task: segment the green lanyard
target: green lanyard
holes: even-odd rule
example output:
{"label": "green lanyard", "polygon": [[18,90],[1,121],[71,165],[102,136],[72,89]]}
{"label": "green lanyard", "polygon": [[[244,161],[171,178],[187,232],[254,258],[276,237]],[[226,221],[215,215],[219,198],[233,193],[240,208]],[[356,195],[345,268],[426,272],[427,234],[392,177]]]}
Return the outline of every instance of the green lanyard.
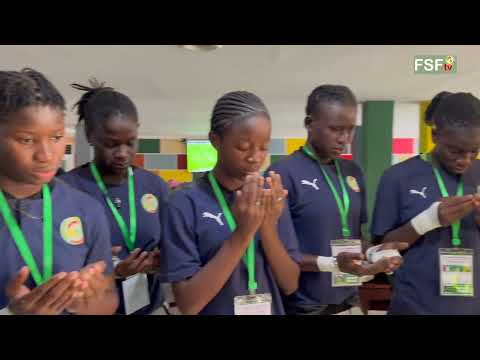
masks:
{"label": "green lanyard", "polygon": [[126,244],[130,252],[134,249],[136,240],[137,222],[135,198],[134,179],[133,171],[131,167],[128,168],[128,190],[129,204],[130,226],[129,230],[124,220],[108,195],[107,189],[95,164],[91,161],[90,166],[91,172],[99,188],[105,197],[108,205],[114,217],[118,224],[124,238]]}
{"label": "green lanyard", "polygon": [[[431,153],[427,153],[429,154],[422,155],[422,159],[430,162],[432,166],[442,197],[448,197],[449,195],[442,177],[439,171],[433,164],[431,156]],[[452,230],[452,246],[461,246],[460,231],[461,224],[459,220],[451,224]],[[464,196],[464,186],[462,178],[457,187],[456,196]]]}
{"label": "green lanyard", "polygon": [[337,190],[334,185],[330,177],[324,167],[317,158],[313,151],[312,151],[308,145],[304,145],[302,149],[305,154],[317,162],[329,186],[337,204],[339,211],[341,219],[342,227],[342,233],[345,238],[351,237],[351,233],[348,222],[348,217],[350,205],[350,201],[349,196],[347,191],[342,173],[337,159],[334,161],[338,177],[342,190],[343,204]]}
{"label": "green lanyard", "polygon": [[53,271],[53,249],[52,216],[52,203],[50,190],[47,184],[44,184],[42,188],[43,198],[43,277],[40,272],[35,259],[21,229],[18,224],[11,211],[7,201],[2,191],[0,191],[0,210],[10,233],[23,259],[30,270],[35,283],[39,286],[47,281],[52,277]]}
{"label": "green lanyard", "polygon": [[[208,172],[208,178],[213,190],[217,200],[222,210],[230,230],[233,232],[236,228],[236,222],[225,199],[222,191],[217,181],[212,172]],[[255,244],[253,239],[249,244],[249,245],[243,259],[247,268],[248,276],[248,289],[251,295],[255,294],[257,287],[257,283],[255,277]]]}

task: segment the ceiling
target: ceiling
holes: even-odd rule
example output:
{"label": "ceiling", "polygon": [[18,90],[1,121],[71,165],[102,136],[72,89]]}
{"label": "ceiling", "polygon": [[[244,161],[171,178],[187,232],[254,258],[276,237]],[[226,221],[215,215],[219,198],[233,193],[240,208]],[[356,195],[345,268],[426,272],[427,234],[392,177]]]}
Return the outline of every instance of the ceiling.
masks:
{"label": "ceiling", "polygon": [[[198,125],[199,117],[208,116],[217,97],[228,91],[242,89],[253,91],[279,111],[294,109],[300,120],[306,96],[316,86],[323,83],[334,83],[347,85],[354,91],[360,101],[371,100],[394,100],[402,102],[413,102],[431,98],[434,94],[442,90],[459,91],[469,91],[480,97],[480,67],[476,64],[480,58],[480,46],[423,46],[417,45],[413,46],[311,45],[226,45],[222,48],[208,52],[193,52],[174,45],[88,46],[39,45],[0,46],[1,69],[18,69],[25,66],[32,67],[46,74],[63,93],[71,106],[80,94],[68,86],[72,82],[85,83],[88,78],[93,76],[133,98],[144,116],[145,129],[155,129],[159,123],[170,126],[169,134],[205,131],[204,120]],[[455,75],[414,75],[413,70],[413,56],[426,54],[444,55],[448,54],[458,56],[458,70]],[[73,122],[74,118],[71,114],[68,121]]]}

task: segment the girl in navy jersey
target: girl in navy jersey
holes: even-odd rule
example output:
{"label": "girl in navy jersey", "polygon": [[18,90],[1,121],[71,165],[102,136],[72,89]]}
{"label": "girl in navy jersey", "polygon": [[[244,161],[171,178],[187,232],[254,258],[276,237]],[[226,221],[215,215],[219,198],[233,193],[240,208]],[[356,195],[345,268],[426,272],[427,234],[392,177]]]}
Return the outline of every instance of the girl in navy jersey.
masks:
{"label": "girl in navy jersey", "polygon": [[354,306],[358,304],[358,287],[362,281],[371,279],[371,275],[381,272],[392,272],[401,264],[401,258],[396,248],[404,248],[407,244],[391,244],[370,250],[368,258],[376,263],[361,262],[365,259],[363,253],[369,245],[363,238],[361,226],[367,222],[366,193],[363,173],[360,167],[353,161],[341,159],[340,155],[352,140],[356,124],[357,102],[354,95],[347,87],[338,85],[322,85],[313,90],[307,100],[305,124],[308,133],[307,144],[287,157],[274,164],[270,168],[281,175],[284,186],[289,192],[288,203],[302,255],[299,289],[293,294],[285,299],[288,314],[323,315],[346,313]]}
{"label": "girl in navy jersey", "polygon": [[209,137],[218,154],[218,161],[214,169],[195,182],[179,188],[171,194],[165,212],[168,221],[163,223],[164,231],[162,273],[172,285],[178,307],[183,314],[239,314],[285,314],[280,294],[290,294],[297,289],[299,272],[299,257],[297,241],[285,201],[287,194],[278,175],[273,173],[265,179],[258,172],[266,157],[270,140],[271,126],[270,116],[263,102],[254,94],[242,90],[223,95],[216,103],[212,113]]}
{"label": "girl in navy jersey", "polygon": [[162,234],[160,212],[169,188],[161,178],[150,172],[132,165],[137,150],[139,121],[136,107],[129,97],[93,80],[90,87],[74,84],[74,88],[86,91],[77,104],[79,121],[84,121],[86,137],[94,149],[94,160],[75,169],[60,177],[65,181],[96,198],[103,206],[108,219],[115,260],[115,275],[120,298],[119,314],[149,314],[162,307],[164,298],[161,289],[160,279],[157,273],[159,266],[159,242]]}
{"label": "girl in navy jersey", "polygon": [[2,313],[25,314],[112,314],[119,305],[113,282],[110,236],[103,210],[96,200],[54,177],[65,153],[64,124],[65,101],[56,88],[39,72],[29,69],[19,71],[0,71],[0,276],[0,308]]}
{"label": "girl in navy jersey", "polygon": [[432,137],[435,147],[430,153],[417,156],[393,166],[383,174],[378,190],[371,232],[376,239],[385,243],[405,241],[411,245],[404,255],[404,264],[396,273],[394,279],[394,291],[389,314],[480,314],[480,275],[478,263],[480,236],[477,217],[480,204],[479,188],[480,182],[480,162],[477,158],[480,146],[480,100],[471,94],[442,92],[435,97],[427,110],[426,121],[433,126]]}

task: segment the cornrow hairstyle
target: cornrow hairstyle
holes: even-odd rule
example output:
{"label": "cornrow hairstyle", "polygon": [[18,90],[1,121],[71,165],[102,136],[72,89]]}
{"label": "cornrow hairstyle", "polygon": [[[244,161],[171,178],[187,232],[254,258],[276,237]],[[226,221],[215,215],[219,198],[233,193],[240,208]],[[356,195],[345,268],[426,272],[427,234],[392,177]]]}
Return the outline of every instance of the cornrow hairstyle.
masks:
{"label": "cornrow hairstyle", "polygon": [[261,99],[253,93],[245,91],[234,91],[223,95],[215,104],[211,117],[211,124],[210,131],[219,135],[223,135],[226,130],[232,127],[232,125],[240,121],[249,119],[255,116],[263,115],[270,120],[270,115],[265,105]]}
{"label": "cornrow hairstyle", "polygon": [[305,111],[307,116],[311,116],[312,115],[319,110],[320,106],[324,104],[328,104],[337,103],[348,106],[356,106],[357,102],[356,98],[352,91],[348,87],[341,85],[335,85],[325,84],[327,85],[322,85],[315,88],[308,97]]}
{"label": "cornrow hairstyle", "polygon": [[30,68],[25,68],[20,71],[0,71],[0,121],[5,121],[10,115],[30,106],[48,106],[62,112],[65,111],[65,101],[63,97],[54,85],[41,73]]}
{"label": "cornrow hairstyle", "polygon": [[439,130],[443,130],[447,127],[462,128],[480,127],[480,100],[470,93],[460,92],[445,95],[432,106],[431,113],[429,118],[434,127]]}
{"label": "cornrow hairstyle", "polygon": [[127,117],[138,123],[138,113],[135,105],[129,97],[121,93],[116,91],[111,87],[107,87],[102,83],[93,78],[89,80],[90,87],[74,83],[70,85],[75,89],[80,90],[85,92],[77,103],[72,108],[77,108],[78,122],[84,121],[85,125],[85,132],[87,137],[97,125],[113,117],[122,116]]}

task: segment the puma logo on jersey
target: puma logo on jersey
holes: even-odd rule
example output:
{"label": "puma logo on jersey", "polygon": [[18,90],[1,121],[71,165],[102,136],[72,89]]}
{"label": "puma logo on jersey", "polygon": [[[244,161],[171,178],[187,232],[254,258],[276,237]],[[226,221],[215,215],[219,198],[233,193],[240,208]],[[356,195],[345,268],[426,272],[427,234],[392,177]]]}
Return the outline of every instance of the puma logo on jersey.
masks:
{"label": "puma logo on jersey", "polygon": [[311,182],[307,180],[303,180],[302,179],[301,184],[306,185],[312,186],[314,189],[319,190],[318,185],[317,187],[317,183],[316,185],[318,179],[314,179],[313,182]]}
{"label": "puma logo on jersey", "polygon": [[221,226],[225,225],[221,219],[222,213],[218,213],[218,215],[216,216],[208,212],[203,212],[202,217],[204,218],[208,218],[213,219]]}
{"label": "puma logo on jersey", "polygon": [[423,187],[422,190],[423,191],[418,191],[414,189],[409,190],[410,194],[416,194],[422,196],[425,200],[427,197],[425,193],[425,192],[427,189],[427,187]]}

